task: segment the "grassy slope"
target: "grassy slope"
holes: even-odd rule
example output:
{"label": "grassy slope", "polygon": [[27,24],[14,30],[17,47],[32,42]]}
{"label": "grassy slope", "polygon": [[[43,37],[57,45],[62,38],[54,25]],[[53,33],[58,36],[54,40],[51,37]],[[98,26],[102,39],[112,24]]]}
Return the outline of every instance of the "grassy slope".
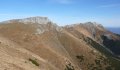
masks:
{"label": "grassy slope", "polygon": [[89,41],[93,41],[90,43],[89,42],[90,45],[102,53],[107,57],[111,64],[115,69],[116,70],[120,70],[120,63],[119,59],[116,58],[116,56],[112,54],[101,45],[92,40],[93,39],[88,38]]}

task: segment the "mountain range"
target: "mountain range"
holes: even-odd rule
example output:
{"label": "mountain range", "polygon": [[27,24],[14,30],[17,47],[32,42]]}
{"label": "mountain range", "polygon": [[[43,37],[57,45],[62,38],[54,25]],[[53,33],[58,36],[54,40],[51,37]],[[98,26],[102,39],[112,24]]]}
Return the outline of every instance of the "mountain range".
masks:
{"label": "mountain range", "polygon": [[81,23],[63,26],[59,26],[55,23],[50,20],[46,17],[42,17],[36,16],[38,17],[31,17],[20,19],[14,19],[1,22],[0,23],[0,70],[120,70],[120,35],[118,34],[113,33],[105,28],[100,24],[98,24],[95,22],[91,22]]}

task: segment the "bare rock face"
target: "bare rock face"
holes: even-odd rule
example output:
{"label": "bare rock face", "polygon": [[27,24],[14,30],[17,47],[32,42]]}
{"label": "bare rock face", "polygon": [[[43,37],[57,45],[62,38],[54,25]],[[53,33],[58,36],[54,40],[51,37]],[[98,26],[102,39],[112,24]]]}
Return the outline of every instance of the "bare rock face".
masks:
{"label": "bare rock face", "polygon": [[5,21],[1,22],[3,23],[7,23],[16,22],[20,22],[26,24],[30,24],[31,22],[31,24],[35,23],[40,24],[47,24],[48,22],[52,22],[46,17],[42,17],[36,16],[38,17],[32,17],[20,19],[16,19]]}
{"label": "bare rock face", "polygon": [[97,33],[98,30],[103,31],[105,31],[105,28],[100,24],[95,23],[97,22],[87,22],[83,24],[79,24],[86,29],[87,29],[88,32],[91,33],[92,37],[94,38]]}
{"label": "bare rock face", "polygon": [[46,17],[42,17],[38,16],[36,17],[32,17],[20,19],[16,19],[0,22],[5,24],[8,23],[21,23],[19,24],[23,23],[21,24],[35,25],[36,27],[36,33],[34,34],[41,34],[47,31],[56,31],[54,30],[59,31],[61,31],[63,29],[56,24],[51,21]]}
{"label": "bare rock face", "polygon": [[70,25],[65,26],[65,28],[72,29],[72,28],[77,30],[81,32],[83,34],[89,37],[94,39],[97,38],[97,37],[99,33],[102,34],[103,34],[105,30],[106,33],[107,30],[100,24],[95,23],[97,22],[85,22],[87,23],[82,23]]}
{"label": "bare rock face", "polygon": [[17,21],[21,22],[26,23],[24,24],[30,23],[34,23],[43,24],[47,24],[48,22],[52,22],[46,17],[31,17],[30,18],[20,19]]}

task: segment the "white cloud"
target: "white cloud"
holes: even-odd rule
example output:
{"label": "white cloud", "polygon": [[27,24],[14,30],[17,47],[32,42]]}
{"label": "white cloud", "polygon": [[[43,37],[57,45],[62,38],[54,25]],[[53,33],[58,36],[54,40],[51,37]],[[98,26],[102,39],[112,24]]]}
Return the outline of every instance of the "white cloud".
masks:
{"label": "white cloud", "polygon": [[102,5],[99,7],[104,8],[115,7],[120,7],[120,4],[109,4],[107,5]]}

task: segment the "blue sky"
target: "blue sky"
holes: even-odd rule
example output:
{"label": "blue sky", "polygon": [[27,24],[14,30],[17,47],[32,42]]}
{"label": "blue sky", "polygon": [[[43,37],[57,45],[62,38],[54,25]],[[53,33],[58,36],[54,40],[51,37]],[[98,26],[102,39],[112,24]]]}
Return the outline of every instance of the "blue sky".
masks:
{"label": "blue sky", "polygon": [[0,21],[8,20],[9,19],[22,18],[34,16],[43,16],[47,17],[59,25],[64,25],[76,23],[83,22],[89,22],[87,21],[97,22],[107,27],[120,27],[120,0],[0,0]]}

